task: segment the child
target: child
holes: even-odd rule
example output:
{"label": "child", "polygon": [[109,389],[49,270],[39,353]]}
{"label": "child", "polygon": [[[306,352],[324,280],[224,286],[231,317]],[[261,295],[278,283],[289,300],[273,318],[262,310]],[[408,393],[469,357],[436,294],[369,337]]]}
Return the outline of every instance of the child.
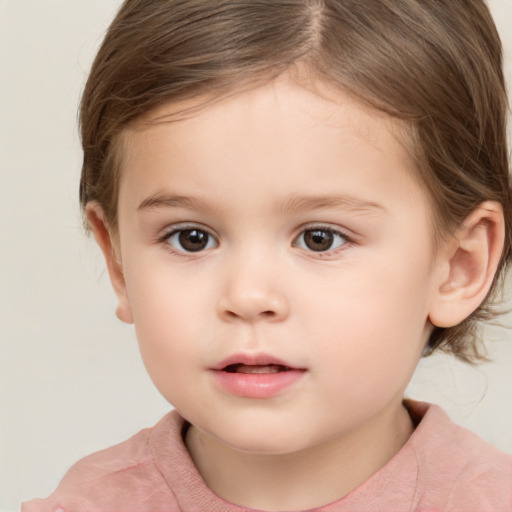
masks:
{"label": "child", "polygon": [[511,258],[512,196],[505,138],[506,100],[499,39],[487,8],[482,0],[213,0],[126,0],[110,27],[92,69],[81,103],[81,122],[84,158],[80,196],[87,220],[103,252],[118,301],[117,317],[135,326],[142,356],[155,385],[176,410],[129,440],[77,462],[49,498],[25,503],[23,511],[167,512],[174,511],[308,510],[339,511],[512,511],[512,459],[453,423],[437,406],[402,399],[420,356],[441,349],[472,363],[481,358],[474,326],[491,313],[491,299]]}

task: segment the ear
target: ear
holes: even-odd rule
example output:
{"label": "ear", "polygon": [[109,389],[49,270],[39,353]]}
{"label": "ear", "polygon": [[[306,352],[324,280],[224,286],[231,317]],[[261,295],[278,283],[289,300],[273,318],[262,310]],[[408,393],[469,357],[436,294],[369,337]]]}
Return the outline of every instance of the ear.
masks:
{"label": "ear", "polygon": [[438,266],[440,276],[432,305],[430,309],[429,320],[434,326],[447,328],[459,324],[478,308],[485,299],[493,282],[504,246],[505,229],[503,211],[499,202],[487,201],[479,205],[466,219],[453,238],[444,245],[439,257]]}
{"label": "ear", "polygon": [[105,220],[104,211],[97,202],[93,201],[86,204],[86,210],[87,218],[96,240],[102,251],[105,258],[111,282],[118,301],[116,312],[117,317],[122,321],[126,323],[133,323],[133,318],[128,298],[125,281],[119,256],[119,245],[109,230]]}

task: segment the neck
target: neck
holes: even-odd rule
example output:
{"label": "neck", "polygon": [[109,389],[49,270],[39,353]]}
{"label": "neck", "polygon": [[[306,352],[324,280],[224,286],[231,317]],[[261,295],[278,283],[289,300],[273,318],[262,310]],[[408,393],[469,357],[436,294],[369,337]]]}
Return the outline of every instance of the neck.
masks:
{"label": "neck", "polygon": [[268,511],[308,509],[323,506],[347,495],[363,483],[382,467],[400,450],[412,433],[413,425],[405,408],[401,405],[384,411],[381,415],[347,433],[318,445],[294,453],[265,455],[242,452],[225,445],[193,426],[187,431],[186,444],[199,472],[210,489],[225,500],[245,507]]}

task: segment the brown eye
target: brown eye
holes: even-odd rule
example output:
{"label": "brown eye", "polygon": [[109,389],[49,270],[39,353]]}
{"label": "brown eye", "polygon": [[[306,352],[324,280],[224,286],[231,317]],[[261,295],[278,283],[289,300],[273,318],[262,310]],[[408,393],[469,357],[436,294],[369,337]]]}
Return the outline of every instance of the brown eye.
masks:
{"label": "brown eye", "polygon": [[341,233],[335,230],[323,228],[315,228],[313,229],[308,229],[302,232],[297,239],[294,245],[295,245],[301,248],[316,252],[324,252],[341,247],[343,245],[349,240]]}
{"label": "brown eye", "polygon": [[308,248],[314,251],[325,251],[330,249],[332,245],[333,241],[333,236],[332,232],[323,230],[309,230],[305,232],[304,237],[304,242]]}
{"label": "brown eye", "polygon": [[214,238],[207,232],[203,230],[195,228],[185,229],[176,230],[168,237],[167,241],[177,252],[199,252],[216,246],[217,244]]}

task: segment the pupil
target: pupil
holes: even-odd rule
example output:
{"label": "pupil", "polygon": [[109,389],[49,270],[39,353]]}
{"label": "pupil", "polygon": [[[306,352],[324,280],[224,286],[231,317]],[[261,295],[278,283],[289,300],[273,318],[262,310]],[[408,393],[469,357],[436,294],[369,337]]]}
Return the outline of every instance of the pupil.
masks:
{"label": "pupil", "polygon": [[318,252],[328,250],[332,246],[333,240],[333,233],[329,231],[321,230],[309,230],[305,232],[305,243],[309,249],[313,250]]}
{"label": "pupil", "polygon": [[189,230],[184,230],[180,232],[179,236],[179,240],[182,247],[188,251],[192,252],[196,252],[201,250],[205,248],[208,242],[209,235],[205,232],[194,229]]}

